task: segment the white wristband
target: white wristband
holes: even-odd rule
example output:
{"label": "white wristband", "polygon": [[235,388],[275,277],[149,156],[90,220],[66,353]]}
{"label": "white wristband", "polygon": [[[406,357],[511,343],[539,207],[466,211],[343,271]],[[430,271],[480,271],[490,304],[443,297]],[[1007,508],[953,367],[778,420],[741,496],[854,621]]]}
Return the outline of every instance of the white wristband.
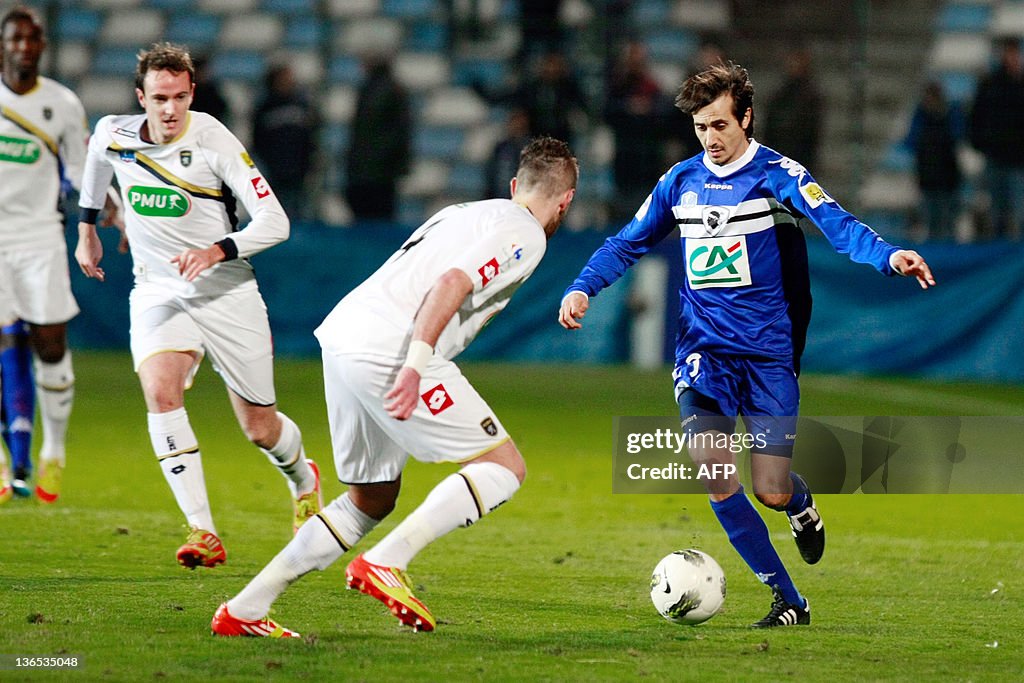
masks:
{"label": "white wristband", "polygon": [[418,374],[423,375],[426,366],[433,354],[434,350],[430,344],[420,340],[414,340],[410,342],[406,358],[403,367],[408,367],[415,370]]}

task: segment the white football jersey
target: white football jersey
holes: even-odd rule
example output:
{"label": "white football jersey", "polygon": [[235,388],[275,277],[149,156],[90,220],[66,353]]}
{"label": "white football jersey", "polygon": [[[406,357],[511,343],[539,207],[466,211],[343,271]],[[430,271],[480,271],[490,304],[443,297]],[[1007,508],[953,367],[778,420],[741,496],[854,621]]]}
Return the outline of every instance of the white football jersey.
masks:
{"label": "white football jersey", "polygon": [[[116,175],[123,203],[126,226],[133,261],[136,282],[159,281],[173,294],[184,297],[218,295],[242,285],[256,286],[252,268],[246,258],[288,239],[289,221],[273,192],[237,138],[221,123],[206,113],[190,112],[184,132],[165,145],[143,142],[140,131],[146,119],[145,114],[103,117],[98,123],[89,144],[80,202],[82,208],[101,209],[112,177]],[[202,273],[194,282],[187,282],[171,259],[188,248],[206,248],[229,236],[236,246],[238,258],[221,262]],[[244,229],[238,230],[237,203],[239,199],[252,218]]]}
{"label": "white football jersey", "polygon": [[84,109],[76,95],[67,88],[48,78],[39,77],[35,88],[20,96],[0,81],[0,249],[29,249],[52,246],[64,240],[64,218],[58,209],[62,180],[66,179],[77,189],[80,185],[85,157],[88,129]]}
{"label": "white football jersey", "polygon": [[493,316],[503,310],[518,287],[532,274],[544,255],[547,241],[543,228],[526,207],[507,199],[494,199],[446,207],[420,226],[388,261],[363,283],[343,298],[315,332],[323,350],[334,353],[364,353],[389,356],[399,363],[404,356],[416,314],[427,294],[442,274],[453,268],[461,269],[473,282],[473,289],[441,334],[434,351],[449,361],[463,350]]}

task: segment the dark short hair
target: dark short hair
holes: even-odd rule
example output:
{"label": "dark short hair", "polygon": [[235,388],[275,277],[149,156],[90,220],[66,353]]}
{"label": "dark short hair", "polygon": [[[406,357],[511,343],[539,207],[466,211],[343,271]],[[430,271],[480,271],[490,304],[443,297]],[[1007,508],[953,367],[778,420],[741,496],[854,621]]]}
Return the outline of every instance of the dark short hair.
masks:
{"label": "dark short hair", "polygon": [[37,27],[41,34],[44,33],[45,29],[42,18],[38,12],[32,8],[25,6],[15,6],[4,14],[0,22],[0,35],[9,23],[16,21],[27,21]]}
{"label": "dark short hair", "polygon": [[518,184],[527,191],[538,187],[549,196],[561,193],[576,187],[579,173],[578,161],[571,151],[567,143],[551,137],[543,136],[532,139],[521,151],[519,164],[516,175]]}
{"label": "dark short hair", "polygon": [[724,64],[714,64],[687,79],[679,90],[674,104],[682,111],[692,116],[699,110],[710,104],[727,92],[733,99],[733,113],[737,121],[742,122],[743,116],[747,109],[751,110],[750,122],[746,130],[747,137],[754,137],[754,122],[753,107],[754,87],[745,68],[730,61]]}
{"label": "dark short hair", "polygon": [[146,74],[150,71],[166,70],[176,74],[188,72],[190,83],[195,83],[195,68],[187,48],[167,42],[159,42],[153,44],[150,50],[139,51],[135,80],[135,86],[140,90],[144,90],[143,85]]}

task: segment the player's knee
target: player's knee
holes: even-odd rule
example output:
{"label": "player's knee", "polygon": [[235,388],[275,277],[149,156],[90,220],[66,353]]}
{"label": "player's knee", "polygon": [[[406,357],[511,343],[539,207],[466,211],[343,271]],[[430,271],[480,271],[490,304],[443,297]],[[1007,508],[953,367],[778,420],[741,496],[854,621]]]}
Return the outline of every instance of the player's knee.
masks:
{"label": "player's knee", "polygon": [[45,340],[36,344],[35,348],[35,352],[42,363],[55,364],[62,360],[66,352],[66,344],[61,340]]}
{"label": "player's knee", "polygon": [[142,387],[148,411],[152,413],[165,413],[183,407],[182,395],[172,387],[155,377],[142,380]]}
{"label": "player's knee", "polygon": [[348,491],[349,497],[359,510],[373,519],[382,520],[394,510],[397,499],[400,484],[398,481],[378,484],[356,485],[351,485]]}
{"label": "player's knee", "polygon": [[791,496],[791,493],[778,493],[756,492],[755,495],[759,502],[771,509],[778,511],[784,510]]}
{"label": "player's knee", "polygon": [[280,430],[279,426],[270,420],[257,417],[246,417],[241,420],[240,425],[245,436],[252,443],[263,448],[271,448],[276,445],[276,441],[280,435]]}

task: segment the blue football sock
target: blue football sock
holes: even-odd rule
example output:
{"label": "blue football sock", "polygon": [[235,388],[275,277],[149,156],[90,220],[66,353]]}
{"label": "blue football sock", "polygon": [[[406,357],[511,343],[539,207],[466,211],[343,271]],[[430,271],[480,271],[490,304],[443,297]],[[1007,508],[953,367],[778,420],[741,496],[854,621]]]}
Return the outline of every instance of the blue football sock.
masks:
{"label": "blue football sock", "polygon": [[736,493],[722,501],[711,501],[711,506],[735,549],[761,582],[778,588],[787,602],[804,607],[805,601],[795,586],[771,542],[766,525],[745,493],[742,486]]}
{"label": "blue football sock", "polygon": [[800,513],[810,505],[811,501],[810,491],[803,479],[795,474],[791,472],[790,476],[793,486],[792,496],[785,509],[787,515],[792,516]]}
{"label": "blue football sock", "polygon": [[[32,353],[26,344],[16,344],[0,352],[0,370],[3,378],[0,391],[0,407],[3,413],[4,425],[3,436],[11,456],[12,466],[14,470],[23,469],[27,472],[31,472],[31,443],[35,406],[35,388],[32,373]],[[3,328],[3,333],[17,335],[21,322]]]}

